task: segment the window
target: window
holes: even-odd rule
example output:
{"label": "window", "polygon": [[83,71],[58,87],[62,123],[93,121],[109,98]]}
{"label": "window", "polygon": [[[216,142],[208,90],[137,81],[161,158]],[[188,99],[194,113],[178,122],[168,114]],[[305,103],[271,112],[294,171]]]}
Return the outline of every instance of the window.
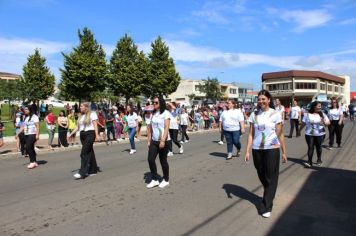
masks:
{"label": "window", "polygon": [[340,92],[343,93],[344,93],[344,88],[342,87],[340,87]]}
{"label": "window", "polygon": [[279,84],[271,84],[267,85],[267,89],[270,91],[283,90],[288,90],[292,89],[292,84],[290,83],[283,83]]}
{"label": "window", "polygon": [[321,83],[320,86],[320,90],[324,90],[325,92],[326,89],[326,85],[323,83]]}
{"label": "window", "polygon": [[338,92],[338,86],[335,86],[335,92]]}
{"label": "window", "polygon": [[332,92],[333,91],[332,86],[333,85],[328,85],[328,91]]}
{"label": "window", "polygon": [[176,101],[185,101],[185,98],[176,98]]}
{"label": "window", "polygon": [[200,91],[200,86],[202,85],[195,85],[195,91]]}
{"label": "window", "polygon": [[296,84],[296,89],[316,89],[316,83],[305,83],[307,82],[303,83],[305,82],[301,83],[303,82],[299,82],[297,83]]}
{"label": "window", "polygon": [[230,88],[230,94],[236,94],[236,91],[238,90]]}

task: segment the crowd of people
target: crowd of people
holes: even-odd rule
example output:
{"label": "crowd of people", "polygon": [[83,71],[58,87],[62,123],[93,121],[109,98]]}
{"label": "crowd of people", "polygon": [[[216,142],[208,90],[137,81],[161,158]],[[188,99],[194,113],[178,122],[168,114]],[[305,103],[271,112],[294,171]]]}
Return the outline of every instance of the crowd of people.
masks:
{"label": "crowd of people", "polygon": [[[257,105],[249,115],[238,102],[231,100],[213,107],[205,106],[201,107],[193,106],[190,110],[174,102],[166,103],[162,97],[156,97],[142,108],[117,104],[110,107],[108,105],[96,106],[87,102],[80,104],[79,108],[69,107],[61,111],[56,118],[51,109],[40,111],[38,116],[33,106],[27,106],[18,111],[14,122],[18,147],[22,155],[28,155],[30,160],[28,169],[37,168],[35,144],[39,138],[40,130],[39,120],[44,120],[48,134],[48,147],[52,149],[55,130],[58,129],[58,146],[64,148],[75,143],[76,133],[80,132],[81,152],[81,166],[79,172],[73,176],[77,179],[83,179],[89,176],[97,174],[100,169],[97,164],[93,145],[95,141],[105,142],[108,146],[110,142],[128,138],[130,142],[130,155],[134,155],[137,151],[135,142],[141,136],[141,127],[145,124],[147,128],[147,159],[152,178],[146,187],[150,189],[157,186],[163,188],[169,185],[169,166],[167,157],[174,155],[173,144],[178,148],[178,154],[184,154],[183,144],[187,143],[191,140],[186,130],[194,131],[202,129],[209,129],[218,128],[221,134],[219,144],[223,144],[226,139],[227,160],[240,156],[242,147],[240,140],[241,135],[248,133],[244,159],[248,163],[252,152],[253,162],[259,179],[264,188],[261,215],[266,218],[270,217],[277,188],[280,162],[280,156],[283,163],[287,163],[287,152],[284,137],[284,127],[285,121],[289,116],[290,130],[287,137],[291,138],[296,128],[296,138],[301,137],[301,131],[305,128],[305,136],[308,158],[304,165],[310,169],[313,165],[322,166],[322,145],[325,139],[327,128],[329,132],[328,150],[332,150],[336,136],[336,145],[340,149],[342,142],[342,132],[346,116],[353,120],[354,113],[344,111],[335,97],[331,99],[331,106],[326,115],[322,109],[321,102],[314,101],[308,110],[302,109],[298,106],[298,101],[294,100],[291,108],[286,110],[278,99],[274,101],[270,93],[266,90],[260,90]],[[157,171],[156,160],[158,155],[163,172],[163,178],[161,182]],[[0,147],[3,143],[2,138],[4,127],[0,120]],[[317,162],[313,162],[314,149],[316,149]],[[237,150],[234,156],[234,146]],[[249,128],[246,132],[246,123]]]}

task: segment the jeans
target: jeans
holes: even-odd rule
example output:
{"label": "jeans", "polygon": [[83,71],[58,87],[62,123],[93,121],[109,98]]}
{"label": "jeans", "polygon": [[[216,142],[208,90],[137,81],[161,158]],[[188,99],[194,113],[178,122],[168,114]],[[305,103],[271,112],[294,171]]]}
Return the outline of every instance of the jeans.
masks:
{"label": "jeans", "polygon": [[128,132],[129,134],[130,145],[132,150],[136,150],[135,143],[135,139],[134,141],[136,132],[136,127],[132,127],[134,128],[129,128]]}
{"label": "jeans", "polygon": [[81,133],[80,131],[80,139],[82,144],[82,148],[80,156],[81,156],[81,167],[79,173],[82,177],[86,177],[87,175],[97,173],[98,168],[94,151],[93,146],[95,139],[95,132],[93,131],[85,131],[87,132],[82,131]]}
{"label": "jeans", "polygon": [[186,131],[187,129],[187,125],[181,125],[182,134],[181,141],[185,142],[184,141],[186,140],[184,139],[189,140],[189,136],[188,136]]}
{"label": "jeans", "polygon": [[254,149],[252,150],[254,165],[257,171],[258,176],[264,188],[264,192],[263,196],[261,213],[270,212],[272,211],[273,204],[273,200],[275,196],[277,188],[278,182],[279,173],[280,157],[280,149],[279,148],[275,149]]}
{"label": "jeans", "polygon": [[36,162],[36,154],[35,150],[36,136],[37,135],[33,134],[31,135],[25,135],[26,145],[26,149],[28,156],[29,154],[30,161],[31,163]]}
{"label": "jeans", "polygon": [[181,148],[181,144],[178,141],[178,129],[169,129],[169,134],[171,138],[170,142],[169,140],[168,143],[168,148],[171,153],[173,149],[173,143],[177,146],[179,147],[177,148]]}
{"label": "jeans", "polygon": [[314,151],[314,146],[315,146],[317,154],[317,161],[321,161],[322,149],[321,145],[322,145],[325,135],[321,136],[317,136],[305,135],[305,137],[308,147],[308,161],[312,166],[312,159]]}
{"label": "jeans", "polygon": [[236,131],[225,131],[225,130],[223,131],[226,139],[227,145],[227,151],[228,153],[232,153],[233,151],[233,146],[234,144],[237,149],[239,152],[241,148],[240,137],[240,130]]}
{"label": "jeans", "polygon": [[155,161],[158,154],[160,156],[159,157],[163,172],[163,176],[164,180],[168,182],[169,180],[169,167],[167,159],[168,149],[168,141],[165,142],[165,145],[163,149],[159,149],[159,141],[151,141],[151,142],[148,153],[148,159],[150,171],[152,176],[152,180],[158,180],[157,167]]}
{"label": "jeans", "polygon": [[48,142],[48,146],[52,146],[55,132],[55,129],[47,129],[48,135],[49,135]]}

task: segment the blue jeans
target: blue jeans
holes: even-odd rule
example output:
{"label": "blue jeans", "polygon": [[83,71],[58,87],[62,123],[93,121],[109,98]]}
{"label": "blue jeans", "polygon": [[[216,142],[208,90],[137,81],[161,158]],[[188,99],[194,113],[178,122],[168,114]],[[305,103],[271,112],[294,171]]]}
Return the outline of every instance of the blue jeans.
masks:
{"label": "blue jeans", "polygon": [[128,132],[129,136],[130,143],[131,147],[131,149],[135,150],[136,149],[135,146],[135,142],[134,140],[136,132],[136,127],[132,128],[129,128]]}
{"label": "blue jeans", "polygon": [[241,149],[240,136],[240,131],[225,131],[225,130],[223,131],[226,139],[227,145],[227,151],[228,153],[232,153],[233,151],[233,146],[234,144],[238,151]]}

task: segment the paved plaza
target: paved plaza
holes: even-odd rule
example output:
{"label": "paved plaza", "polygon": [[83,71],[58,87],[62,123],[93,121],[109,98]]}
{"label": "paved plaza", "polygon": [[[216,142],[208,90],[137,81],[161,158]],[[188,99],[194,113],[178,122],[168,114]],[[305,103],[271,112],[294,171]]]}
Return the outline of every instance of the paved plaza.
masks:
{"label": "paved plaza", "polygon": [[[303,162],[306,158],[307,147],[303,136],[298,138],[286,139],[287,151],[289,162],[281,165],[278,188],[271,219],[265,219],[258,215],[257,207],[260,203],[263,189],[259,181],[252,162],[246,164],[241,157],[226,161],[226,146],[217,144],[219,133],[214,131],[191,134],[191,142],[184,145],[185,154],[169,157],[170,171],[170,186],[164,189],[155,188],[149,190],[145,187],[150,175],[148,166],[146,140],[141,140],[137,146],[138,153],[133,157],[128,154],[129,144],[98,145],[95,149],[98,163],[103,172],[83,180],[74,180],[73,175],[78,169],[80,162],[79,155],[80,149],[76,148],[65,151],[49,153],[41,153],[38,157],[40,167],[33,170],[27,170],[26,165],[28,160],[11,155],[2,155],[0,169],[0,235],[64,235],[68,236],[95,235],[221,235],[356,235],[356,147],[355,123],[348,122],[344,129],[344,142],[342,148],[330,150],[323,149],[323,166],[310,169],[304,168]],[[245,148],[247,135],[242,135],[242,144]],[[161,169],[157,159],[159,174]]]}

